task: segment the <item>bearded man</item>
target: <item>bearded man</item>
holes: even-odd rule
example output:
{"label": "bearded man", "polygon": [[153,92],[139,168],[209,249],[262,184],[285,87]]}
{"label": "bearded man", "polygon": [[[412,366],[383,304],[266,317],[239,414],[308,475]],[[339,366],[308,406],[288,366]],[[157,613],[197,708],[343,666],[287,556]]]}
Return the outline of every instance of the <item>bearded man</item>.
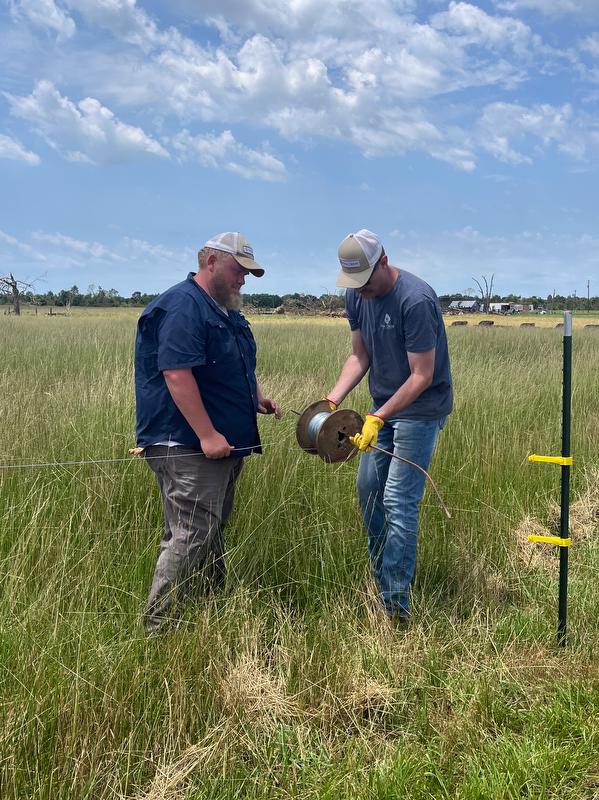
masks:
{"label": "bearded man", "polygon": [[239,232],[228,232],[212,237],[198,253],[199,269],[152,301],[139,318],[135,349],[136,427],[137,443],[158,481],[164,509],[164,533],[144,616],[145,631],[151,634],[176,617],[182,600],[193,591],[219,589],[225,582],[223,529],[232,510],[235,484],[246,456],[261,452],[256,413],[282,415],[278,403],[263,396],[256,379],[256,345],[249,323],[238,310],[241,304],[240,291],[248,274],[261,278],[265,271],[254,259],[252,246]]}

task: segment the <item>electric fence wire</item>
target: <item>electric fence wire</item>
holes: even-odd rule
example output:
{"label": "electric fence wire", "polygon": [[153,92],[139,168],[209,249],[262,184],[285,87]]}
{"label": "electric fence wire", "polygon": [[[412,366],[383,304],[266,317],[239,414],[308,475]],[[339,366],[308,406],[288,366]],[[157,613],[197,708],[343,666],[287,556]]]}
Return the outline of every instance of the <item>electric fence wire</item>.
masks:
{"label": "electric fence wire", "polygon": [[[139,459],[147,461],[168,458],[168,455],[154,456],[146,456],[141,453],[131,454],[127,456],[101,459],[74,460],[58,462],[4,463],[0,465],[0,471],[7,471],[27,469],[51,469],[92,465],[102,465],[116,463],[134,462]],[[427,471],[414,462],[374,445],[374,449],[391,457],[409,464],[422,472],[429,481],[438,500],[447,518],[451,519],[451,513],[441,496],[436,484]],[[178,458],[193,457],[191,458],[206,457],[204,453],[199,452],[177,454]],[[233,448],[231,452],[254,451],[259,446],[253,445],[247,447]],[[269,447],[278,444],[285,444],[285,441],[260,442],[259,448]],[[318,415],[325,418],[328,414]]]}
{"label": "electric fence wire", "polygon": [[[168,458],[168,455],[164,456],[153,456],[129,455],[128,456],[102,459],[76,460],[71,461],[57,462],[21,463],[4,464],[0,464],[0,470],[30,469],[37,468],[53,468],[73,466],[94,465],[98,465],[111,463],[134,462],[137,460],[145,460],[145,461]],[[260,448],[269,447],[275,444],[275,442],[262,442],[259,446],[255,445],[239,448],[233,448],[233,452],[250,451]],[[206,457],[203,452],[198,451],[193,453],[189,453],[177,454],[177,458],[196,457]]]}

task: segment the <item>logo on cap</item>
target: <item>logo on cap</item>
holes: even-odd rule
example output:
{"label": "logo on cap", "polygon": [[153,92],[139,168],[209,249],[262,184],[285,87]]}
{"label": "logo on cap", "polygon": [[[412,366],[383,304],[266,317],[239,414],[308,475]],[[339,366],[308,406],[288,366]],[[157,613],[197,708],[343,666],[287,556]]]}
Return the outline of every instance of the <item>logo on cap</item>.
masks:
{"label": "logo on cap", "polygon": [[247,255],[251,258],[253,259],[254,257],[253,249],[250,245],[246,244],[245,243],[242,248],[243,253]]}
{"label": "logo on cap", "polygon": [[346,270],[361,270],[362,266],[359,259],[345,259],[341,258],[340,261],[342,268]]}

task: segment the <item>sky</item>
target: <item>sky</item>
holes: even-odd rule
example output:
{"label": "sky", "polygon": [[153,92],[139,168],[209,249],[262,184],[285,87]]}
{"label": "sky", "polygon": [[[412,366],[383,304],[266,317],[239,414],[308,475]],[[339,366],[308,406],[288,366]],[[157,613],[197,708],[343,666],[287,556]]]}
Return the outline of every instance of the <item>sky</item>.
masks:
{"label": "sky", "polygon": [[197,251],[213,234],[237,229],[247,237],[266,273],[262,279],[248,277],[245,292],[335,292],[338,243],[350,232],[365,227],[379,234],[391,263],[421,276],[441,294],[468,291],[475,277],[493,274],[497,294],[575,294],[599,294],[599,0],[218,0],[0,0],[0,271],[34,283],[38,291],[101,286],[124,293],[162,291],[195,270]]}

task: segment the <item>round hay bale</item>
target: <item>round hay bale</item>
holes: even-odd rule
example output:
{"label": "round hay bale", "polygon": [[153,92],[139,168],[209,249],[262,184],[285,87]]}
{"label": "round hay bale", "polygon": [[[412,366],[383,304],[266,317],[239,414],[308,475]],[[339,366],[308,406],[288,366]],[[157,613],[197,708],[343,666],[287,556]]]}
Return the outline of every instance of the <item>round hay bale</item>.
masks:
{"label": "round hay bale", "polygon": [[524,322],[520,324],[521,329],[522,328],[533,328],[535,327],[535,323],[533,322]]}
{"label": "round hay bale", "polygon": [[478,326],[487,327],[495,326],[493,325],[495,324],[493,320],[481,320],[478,324]]}
{"label": "round hay bale", "polygon": [[468,321],[466,320],[456,320],[451,323],[451,326],[466,326],[468,325]]}

